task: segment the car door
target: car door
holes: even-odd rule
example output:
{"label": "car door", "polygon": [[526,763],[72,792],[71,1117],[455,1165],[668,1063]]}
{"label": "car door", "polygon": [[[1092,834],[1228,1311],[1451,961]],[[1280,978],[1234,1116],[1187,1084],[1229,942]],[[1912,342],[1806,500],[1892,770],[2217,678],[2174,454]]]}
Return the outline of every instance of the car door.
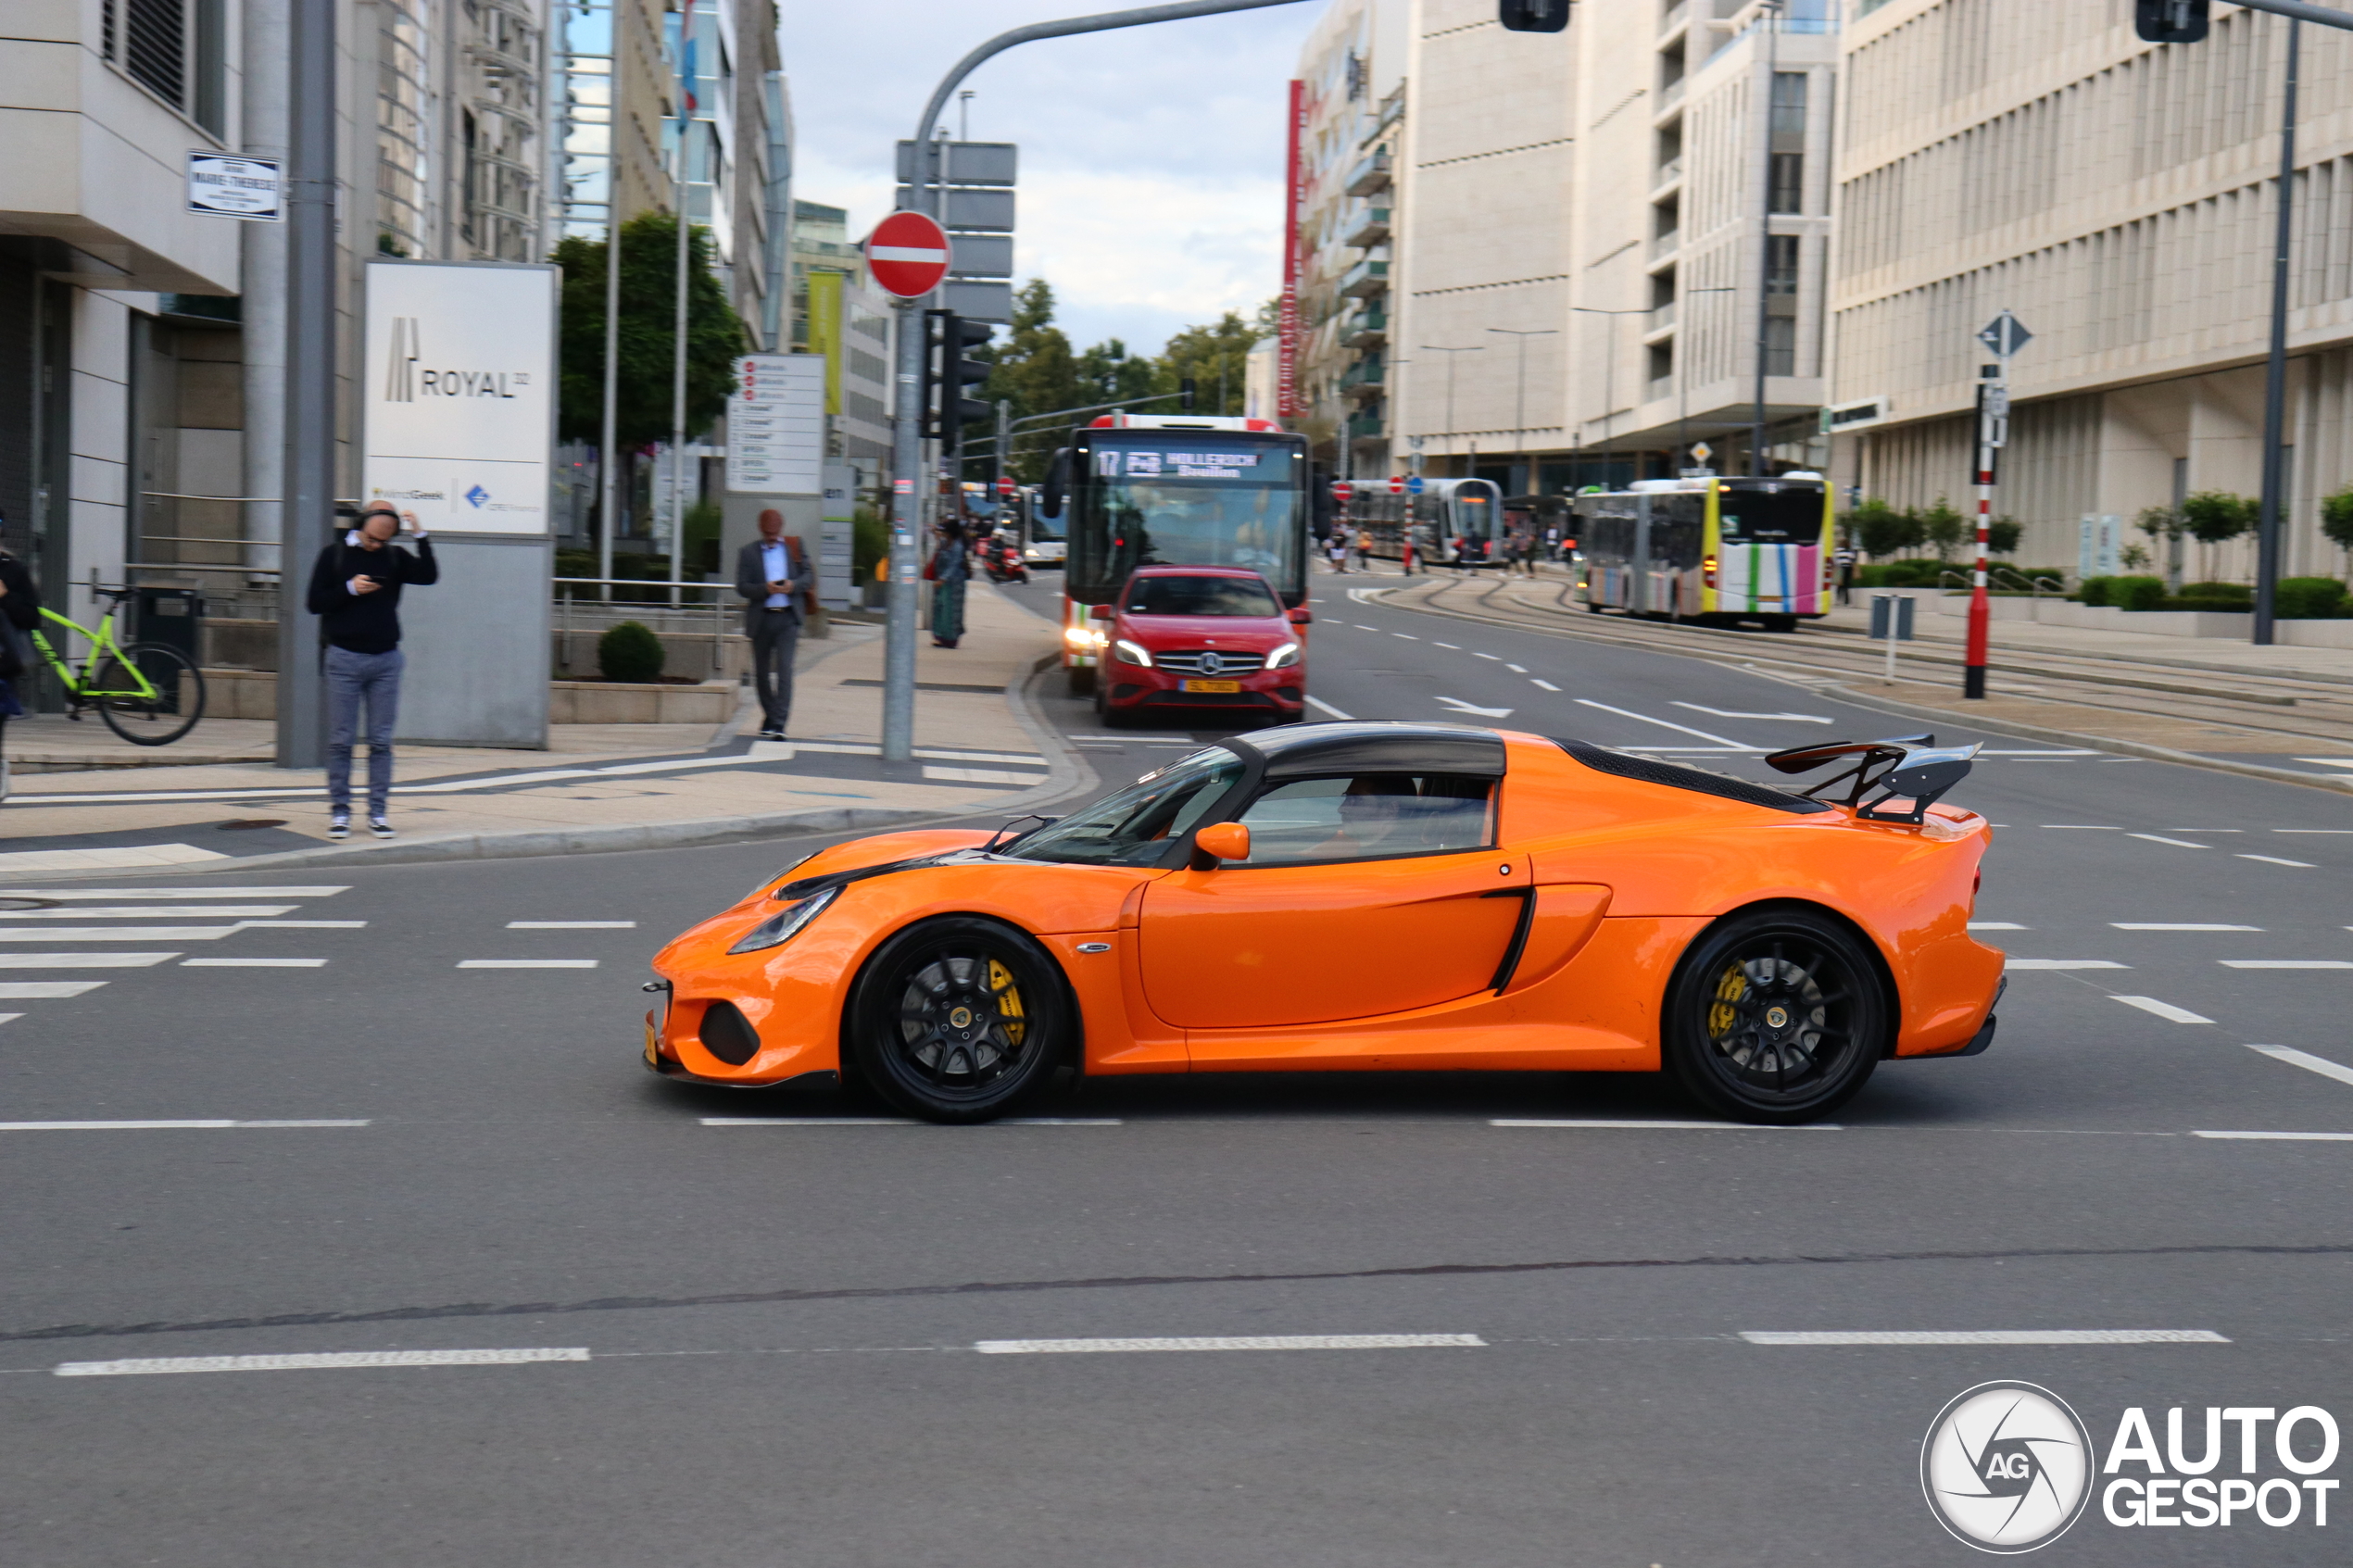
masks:
{"label": "car door", "polygon": [[1206,1030],[1306,1025],[1378,1017],[1460,999],[1491,987],[1518,927],[1531,877],[1527,860],[1494,849],[1494,778],[1361,772],[1268,782],[1238,819],[1252,832],[1249,859],[1171,873],[1146,889],[1139,922],[1141,967],[1147,1000],[1159,1018],[1183,1028]]}

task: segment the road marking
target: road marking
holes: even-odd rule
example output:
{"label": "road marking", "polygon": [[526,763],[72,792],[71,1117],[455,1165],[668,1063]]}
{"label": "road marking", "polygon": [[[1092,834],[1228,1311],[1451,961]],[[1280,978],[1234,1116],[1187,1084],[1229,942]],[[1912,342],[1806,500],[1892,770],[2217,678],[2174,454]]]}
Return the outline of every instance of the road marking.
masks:
{"label": "road marking", "polygon": [[0,999],[19,1000],[70,998],[101,987],[107,983],[101,981],[87,982],[0,982]]}
{"label": "road marking", "polygon": [[0,969],[99,968],[146,968],[181,957],[177,952],[142,953],[0,953]]}
{"label": "road marking", "polygon": [[2024,959],[2012,957],[2007,960],[2006,966],[2008,970],[2030,971],[2124,970],[2131,966],[2109,960],[2085,960]]}
{"label": "road marking", "polygon": [[2316,869],[2313,863],[2250,853],[2239,853],[2234,857],[2266,863],[2299,869]]}
{"label": "road marking", "polygon": [[2181,847],[2203,849],[2211,847],[2199,844],[2152,834],[2135,832],[2127,834],[2134,838]]}
{"label": "road marking", "polygon": [[1592,700],[1592,699],[1575,699],[1581,705],[1694,736],[1717,745],[1736,749],[1749,749],[1738,743],[1720,736]]}
{"label": "road marking", "polygon": [[6,1012],[0,1014],[0,1023],[15,1021],[26,1015],[20,1012]]}
{"label": "road marking", "polygon": [[922,771],[924,779],[949,782],[1008,784],[1033,784],[1046,782],[1047,775],[1040,773],[1019,773],[1000,770],[956,767],[935,764],[925,764]]}
{"label": "road marking", "polygon": [[362,920],[249,920],[239,922],[239,929],[258,929],[354,930],[367,928],[369,922]]}
{"label": "road marking", "polygon": [[0,1123],[0,1132],[170,1130],[197,1129],[364,1127],[371,1124],[368,1119],[305,1120],[272,1120],[180,1119],[167,1120],[23,1122]]}
{"label": "road marking", "polygon": [[1308,695],[1303,697],[1304,702],[1336,720],[1351,720],[1353,715],[1312,695]]}
{"label": "road marking", "polygon": [[214,941],[236,934],[238,924],[212,926],[81,927],[57,927],[44,929],[19,929],[0,927],[0,941],[33,942],[68,941]]}
{"label": "road marking", "polygon": [[1434,700],[1460,713],[1488,718],[1502,719],[1509,716],[1515,709],[1509,707],[1498,708],[1482,707],[1450,696],[1437,696]]}
{"label": "road marking", "polygon": [[1514,673],[1526,674],[1529,672],[1525,668],[1515,663],[1507,663],[1506,669]]}
{"label": "road marking", "polygon": [[1967,928],[1971,931],[1983,930],[2005,931],[2024,931],[2032,928],[2016,922],[1969,922]]}
{"label": "road marking", "polygon": [[1438,642],[1434,642],[1434,646],[1454,651],[1462,651],[1459,646]]}
{"label": "road marking", "polygon": [[1374,626],[1370,626],[1358,623],[1350,623],[1354,629],[1365,630],[1370,632],[1378,633],[1381,629]]}
{"label": "road marking", "polygon": [[2223,966],[2240,970],[2353,970],[2353,960],[2218,960]]}
{"label": "road marking", "polygon": [[2003,757],[2022,759],[2065,759],[2082,757],[2095,757],[2103,755],[2095,750],[2079,748],[2002,749],[1981,748],[1978,755],[1983,757]]}
{"label": "road marking", "polygon": [[[917,1119],[884,1117],[702,1117],[699,1124],[715,1127],[776,1126],[812,1127],[855,1126],[892,1126],[912,1127],[936,1125]],[[1124,1124],[1119,1118],[1005,1118],[978,1126],[1113,1126]]]}
{"label": "road marking", "polygon": [[1284,1336],[984,1340],[975,1343],[973,1349],[984,1355],[1019,1354],[1406,1348],[1483,1348],[1487,1342],[1475,1334],[1366,1334]]}
{"label": "road marking", "polygon": [[2263,928],[2242,924],[2190,922],[2109,922],[2113,928],[2122,930],[2158,932],[2260,932]]}
{"label": "road marking", "polygon": [[598,929],[635,929],[637,923],[634,921],[510,921],[505,927],[511,930],[577,930]]}
{"label": "road marking", "polygon": [[2041,824],[2046,830],[2062,831],[2125,831],[2118,826],[2096,824]]}
{"label": "road marking", "polygon": [[2178,1344],[2230,1344],[2230,1338],[2209,1330],[2164,1330],[2089,1329],[2085,1330],[1874,1331],[1741,1331],[1739,1338],[1761,1346],[1978,1346]]}
{"label": "road marking", "polygon": [[258,968],[295,968],[310,969],[327,966],[329,960],[323,958],[192,958],[182,960],[179,967]]}
{"label": "road marking", "polygon": [[1552,1128],[1659,1130],[1815,1131],[1844,1131],[1843,1124],[1819,1123],[1791,1126],[1687,1120],[1577,1119],[1490,1119],[1489,1125],[1500,1128]]}
{"label": "road marking", "polygon": [[1767,721],[1804,721],[1828,724],[1835,722],[1833,718],[1806,714],[1783,712],[1763,713],[1717,709],[1711,707],[1677,700],[1672,705],[1718,717]]}
{"label": "road marking", "polygon": [[1540,678],[1534,678],[1531,683],[1545,690],[1557,693],[1563,689],[1549,682]]}
{"label": "road marking", "polygon": [[552,960],[460,960],[456,967],[464,970],[550,969],[577,970],[598,968],[599,960],[556,959]]}
{"label": "road marking", "polygon": [[1410,634],[1396,632],[1392,632],[1389,634],[1406,640],[1421,640],[1416,637]]}
{"label": "road marking", "polygon": [[1502,661],[1498,656],[1474,650],[1475,657],[1492,661]]}
{"label": "road marking", "polygon": [[349,890],[347,885],[238,887],[208,887],[165,889],[145,888],[109,888],[91,890],[63,890],[46,887],[11,889],[0,888],[0,897],[54,899],[108,899],[204,900],[232,897],[266,899],[328,897]]}
{"label": "road marking", "polygon": [[201,1373],[463,1366],[586,1361],[592,1358],[587,1348],[523,1348],[419,1350],[157,1358],[61,1363],[52,1370],[58,1376],[95,1376]]}
{"label": "road marking", "polygon": [[2249,1048],[2277,1060],[2348,1085],[2353,1085],[2353,1069],[2326,1059],[2291,1047],[2272,1045],[2250,1045]]}
{"label": "road marking", "polygon": [[2183,1008],[2149,997],[2115,995],[2112,999],[2141,1010],[2170,1022],[2195,1024],[2212,1024],[2214,1021]]}
{"label": "road marking", "polygon": [[2281,834],[2341,835],[2353,834],[2353,829],[2341,829],[2276,828],[2270,831]]}
{"label": "road marking", "polygon": [[2353,767],[2353,758],[2307,757],[2297,757],[2295,760],[2320,765],[2341,767]]}
{"label": "road marking", "polygon": [[293,904],[202,906],[141,905],[88,907],[71,909],[0,911],[0,919],[10,922],[113,919],[169,918],[172,919],[263,917],[286,915],[301,906]]}
{"label": "road marking", "polygon": [[2203,1139],[2259,1141],[2313,1141],[2353,1142],[2353,1132],[2277,1132],[2257,1131],[2194,1130],[2191,1135]]}

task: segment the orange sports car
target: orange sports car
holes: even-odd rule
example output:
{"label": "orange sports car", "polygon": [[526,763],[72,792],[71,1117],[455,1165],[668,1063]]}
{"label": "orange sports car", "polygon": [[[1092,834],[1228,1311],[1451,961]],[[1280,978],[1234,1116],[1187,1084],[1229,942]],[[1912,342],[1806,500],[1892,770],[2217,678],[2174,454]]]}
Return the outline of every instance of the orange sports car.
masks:
{"label": "orange sports car", "polygon": [[1842,768],[1806,796],[1572,741],[1464,726],[1351,721],[1283,726],[1209,745],[1069,816],[1016,832],[924,831],[871,836],[813,854],[660,951],[643,1050],[648,1068],[684,1082],[745,1087],[856,1082],[915,1117],[971,1123],[1003,1115],[1066,1074],[1353,1070],[1667,1071],[1711,1110],[1747,1121],[1790,1124],[1822,1116],[1856,1093],[1882,1057],[1971,1055],[1990,1045],[2005,957],[1967,931],[1990,824],[1936,800],[1968,771],[1975,747],[1935,749],[1931,736],[1811,746],[1767,759],[1784,772]]}

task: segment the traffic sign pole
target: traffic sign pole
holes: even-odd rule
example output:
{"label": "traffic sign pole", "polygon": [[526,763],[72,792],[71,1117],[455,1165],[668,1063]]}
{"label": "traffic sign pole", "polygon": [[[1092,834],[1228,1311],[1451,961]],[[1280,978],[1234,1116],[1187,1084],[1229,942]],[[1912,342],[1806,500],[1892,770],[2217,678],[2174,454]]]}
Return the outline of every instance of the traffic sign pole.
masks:
{"label": "traffic sign pole", "polygon": [[1977,495],[1976,549],[1965,652],[1964,697],[1970,699],[1985,698],[1990,634],[1989,558],[1991,510],[1997,451],[2006,445],[2008,410],[2007,362],[2032,335],[2006,309],[1977,336],[1996,357],[1996,362],[1982,367],[1978,402],[1977,458],[1975,470]]}

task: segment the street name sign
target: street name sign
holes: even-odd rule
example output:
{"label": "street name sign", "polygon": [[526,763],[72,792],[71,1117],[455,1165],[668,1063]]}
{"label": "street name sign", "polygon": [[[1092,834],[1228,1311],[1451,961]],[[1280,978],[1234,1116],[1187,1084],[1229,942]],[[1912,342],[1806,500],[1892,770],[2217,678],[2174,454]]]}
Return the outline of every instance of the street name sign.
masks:
{"label": "street name sign", "polygon": [[195,149],[187,155],[186,202],[189,212],[255,221],[283,221],[284,218],[284,181],[281,160],[231,156]]}
{"label": "street name sign", "polygon": [[944,280],[951,261],[948,236],[937,222],[924,213],[902,210],[888,215],[876,226],[865,243],[864,249],[871,273],[878,286],[896,297],[912,299],[930,294]]}

